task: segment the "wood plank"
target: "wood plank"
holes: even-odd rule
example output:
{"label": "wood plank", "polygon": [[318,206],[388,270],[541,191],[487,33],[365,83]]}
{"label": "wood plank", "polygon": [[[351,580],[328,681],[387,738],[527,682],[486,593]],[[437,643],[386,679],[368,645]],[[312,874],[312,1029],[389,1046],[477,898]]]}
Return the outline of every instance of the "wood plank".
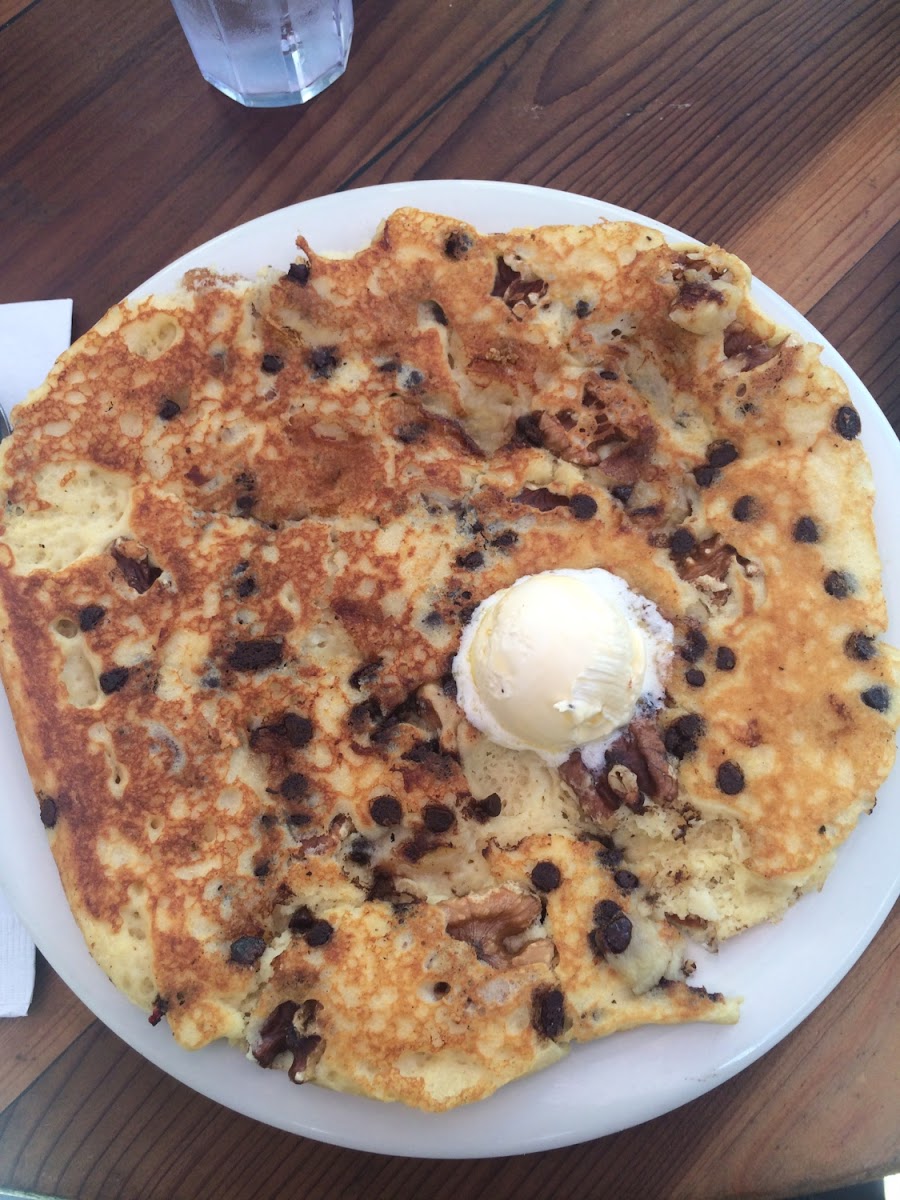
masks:
{"label": "wood plank", "polygon": [[11,1103],[94,1021],[94,1017],[52,970],[39,953],[37,957],[34,995],[28,1016],[20,1018],[10,1018],[0,1021],[0,1061],[4,1065],[0,1076],[0,1112]]}
{"label": "wood plank", "polygon": [[[900,907],[844,982],[792,1035],[744,1073],[669,1117],[581,1146],[504,1160],[444,1161],[388,1158],[311,1143],[233,1114],[180,1085],[143,1060],[99,1024],[91,1025],[0,1118],[0,1180],[9,1186],[101,1200],[218,1200],[223,1196],[293,1197],[301,1179],[303,1200],[385,1200],[426,1195],[436,1200],[460,1200],[490,1195],[493,1200],[526,1200],[551,1195],[558,1200],[615,1194],[620,1200],[665,1195],[673,1200],[721,1200],[726,1197],[797,1195],[827,1177],[832,1185],[898,1167],[897,1119],[900,1114],[900,1023],[891,962],[900,948]],[[602,1080],[597,1085],[614,1089],[616,1081]]]}
{"label": "wood plank", "polygon": [[0,0],[0,31],[7,25],[14,20],[18,18],[29,8],[34,4],[39,2],[39,0]]}
{"label": "wood plank", "polygon": [[825,143],[814,159],[739,230],[728,248],[746,260],[758,276],[805,313],[890,231],[900,211],[900,79],[878,96],[833,139]]}
{"label": "wood plank", "polygon": [[841,352],[869,389],[898,434],[900,434],[900,393],[896,385],[900,370],[900,339],[896,336],[900,322],[900,286],[896,265],[900,258],[900,224],[894,228],[809,311],[809,319]]}

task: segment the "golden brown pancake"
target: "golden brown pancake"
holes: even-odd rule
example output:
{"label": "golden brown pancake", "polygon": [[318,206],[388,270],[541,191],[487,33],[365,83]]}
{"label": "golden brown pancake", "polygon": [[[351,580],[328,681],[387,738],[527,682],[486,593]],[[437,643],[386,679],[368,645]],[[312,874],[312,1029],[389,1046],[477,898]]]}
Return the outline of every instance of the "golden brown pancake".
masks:
{"label": "golden brown pancake", "polygon": [[[750,303],[748,268],[718,248],[671,249],[655,231],[624,223],[483,235],[454,219],[401,209],[356,257],[322,258],[301,237],[297,262],[251,283],[192,271],[177,296],[122,303],[60,359],[50,377],[15,413],[15,434],[0,447],[5,512],[0,549],[0,665],[65,890],[93,954],[117,985],[190,1048],[225,1036],[292,1078],[438,1111],[483,1097],[508,1081],[557,1060],[571,1044],[642,1024],[736,1020],[737,1001],[691,986],[688,934],[710,944],[780,914],[801,893],[822,884],[836,849],[867,809],[893,761],[898,655],[880,640],[886,620],[871,514],[872,481],[845,386],[810,346],[765,320]],[[524,575],[558,567],[604,567],[652,600],[676,629],[677,647],[660,712],[639,714],[593,770],[575,752],[561,769],[487,741],[457,707],[450,668],[463,627],[480,601]]]}

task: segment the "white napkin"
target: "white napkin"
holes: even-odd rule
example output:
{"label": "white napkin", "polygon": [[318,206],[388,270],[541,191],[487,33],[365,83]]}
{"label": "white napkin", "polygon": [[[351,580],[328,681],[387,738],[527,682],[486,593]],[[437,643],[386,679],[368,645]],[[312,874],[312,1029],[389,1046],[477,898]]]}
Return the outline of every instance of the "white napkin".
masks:
{"label": "white napkin", "polygon": [[[21,401],[31,389],[40,384],[61,352],[68,347],[71,339],[72,300],[63,300],[0,304],[0,406],[8,417],[13,406]],[[30,937],[0,891],[0,1017],[26,1016],[32,997],[35,968],[35,949]]]}

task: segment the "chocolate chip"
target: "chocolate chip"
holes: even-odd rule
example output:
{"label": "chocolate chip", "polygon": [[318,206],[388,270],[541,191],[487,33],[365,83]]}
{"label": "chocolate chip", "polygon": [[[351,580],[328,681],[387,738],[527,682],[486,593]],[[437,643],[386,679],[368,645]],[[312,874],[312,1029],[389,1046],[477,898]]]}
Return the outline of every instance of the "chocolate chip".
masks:
{"label": "chocolate chip", "polygon": [[40,818],[43,825],[47,828],[52,828],[56,825],[58,817],[58,808],[57,801],[52,797],[43,794],[39,794]]}
{"label": "chocolate chip", "polygon": [[400,803],[393,795],[385,794],[375,798],[370,802],[369,809],[371,817],[375,824],[384,827],[390,827],[398,824],[402,821],[403,811]]}
{"label": "chocolate chip", "polygon": [[576,302],[574,311],[576,316],[580,319],[586,318],[592,311],[592,307],[589,302],[583,299]]}
{"label": "chocolate chip", "polygon": [[606,926],[612,921],[616,919],[622,912],[620,905],[614,901],[609,899],[605,899],[598,902],[595,906],[593,912],[593,918],[594,924],[602,928]]}
{"label": "chocolate chip", "polygon": [[308,363],[314,378],[330,378],[339,363],[336,354],[337,346],[321,346],[311,350],[307,358]]}
{"label": "chocolate chip", "polygon": [[832,424],[835,431],[846,440],[853,440],[858,436],[861,430],[861,422],[858,412],[851,406],[841,406],[835,413]]}
{"label": "chocolate chip", "polygon": [[490,543],[493,547],[504,549],[511,547],[518,542],[518,535],[512,528],[504,531],[492,539]]}
{"label": "chocolate chip", "polygon": [[874,638],[861,632],[854,632],[848,636],[844,644],[844,650],[847,657],[860,661],[869,661],[877,655],[877,646]]}
{"label": "chocolate chip", "polygon": [[287,825],[294,827],[302,827],[310,824],[312,818],[310,814],[305,812],[293,812],[288,815],[287,820]]}
{"label": "chocolate chip", "polygon": [[255,936],[243,936],[231,943],[230,952],[230,961],[242,965],[252,965],[262,956],[266,949],[266,944],[263,939]]}
{"label": "chocolate chip", "polygon": [[333,926],[327,921],[323,919],[313,921],[309,927],[302,935],[307,944],[311,947],[319,947],[328,943],[332,938],[334,931]]}
{"label": "chocolate chip", "polygon": [[300,800],[308,793],[309,787],[308,779],[301,773],[294,772],[286,776],[282,781],[278,789],[280,794],[286,799],[290,801]]}
{"label": "chocolate chip", "polygon": [[237,642],[233,651],[228,655],[227,662],[232,669],[239,671],[255,671],[269,668],[282,663],[284,655],[284,645],[282,639],[269,639],[261,638]]}
{"label": "chocolate chip", "polygon": [[729,671],[733,670],[736,664],[736,657],[734,651],[730,648],[726,646],[717,647],[715,665],[718,670]]}
{"label": "chocolate chip", "polygon": [[139,594],[145,593],[159,577],[162,573],[162,569],[150,563],[148,552],[142,548],[141,557],[133,557],[125,552],[121,544],[117,542],[111,547],[110,552],[127,584]]}
{"label": "chocolate chip", "polygon": [[442,326],[448,326],[448,320],[444,311],[440,304],[435,301],[429,301],[428,304],[435,322]]}
{"label": "chocolate chip", "polygon": [[610,489],[610,494],[624,505],[628,503],[634,490],[634,484],[624,484],[615,486]]}
{"label": "chocolate chip", "polygon": [[739,765],[732,761],[726,760],[717,769],[716,781],[718,789],[727,795],[735,795],[741,792],[745,785],[744,775]]}
{"label": "chocolate chip", "polygon": [[181,406],[173,399],[165,396],[158,410],[158,415],[160,419],[167,422],[172,420],[181,413]]}
{"label": "chocolate chip", "polygon": [[669,540],[669,548],[670,552],[673,556],[680,557],[690,554],[696,549],[697,544],[696,539],[692,532],[684,527],[679,527],[672,534]]}
{"label": "chocolate chip", "polygon": [[880,713],[888,712],[891,702],[891,695],[889,690],[886,686],[880,685],[876,685],[866,690],[861,693],[861,699],[865,705]]}
{"label": "chocolate chip", "polygon": [[551,892],[560,886],[562,876],[559,868],[553,863],[549,861],[542,861],[537,863],[530,873],[531,881],[537,889],[543,892]]}
{"label": "chocolate chip", "polygon": [[734,519],[740,522],[747,522],[755,518],[757,514],[757,505],[754,497],[747,495],[742,495],[735,503],[732,509],[732,515]]}
{"label": "chocolate chip", "polygon": [[517,418],[515,424],[515,431],[519,440],[535,447],[543,447],[544,437],[540,427],[541,411],[534,411],[522,415]]}
{"label": "chocolate chip", "polygon": [[238,510],[242,512],[246,512],[253,508],[256,502],[256,498],[251,494],[244,494],[237,497],[235,503]]}
{"label": "chocolate chip", "polygon": [[471,570],[475,570],[484,565],[484,557],[481,551],[476,550],[463,555],[456,556],[456,565],[462,569]]}
{"label": "chocolate chip", "polygon": [[534,990],[532,997],[532,1026],[539,1034],[550,1039],[559,1037],[564,1030],[565,1016],[565,1004],[563,991],[556,988],[550,989],[543,988]]}
{"label": "chocolate chip", "polygon": [[423,619],[423,624],[430,628],[440,627],[444,622],[444,619],[441,613],[436,610],[431,610]]}
{"label": "chocolate chip", "polygon": [[303,935],[311,929],[316,920],[312,911],[305,905],[301,905],[294,911],[289,920],[288,927],[291,932]]}
{"label": "chocolate chip", "polygon": [[270,865],[269,860],[263,860],[263,861],[255,865],[253,871],[254,876],[258,878],[265,878],[270,873]]}
{"label": "chocolate chip", "polygon": [[310,277],[310,267],[308,263],[302,262],[294,262],[290,264],[287,273],[287,277],[302,286],[306,286]]}
{"label": "chocolate chip", "polygon": [[570,502],[570,508],[574,516],[578,520],[587,520],[592,518],[597,513],[598,507],[596,500],[587,495],[578,493],[572,496]]}
{"label": "chocolate chip", "polygon": [[803,516],[795,524],[792,531],[792,536],[794,541],[800,543],[816,543],[819,539],[819,530],[814,520],[807,516]]}
{"label": "chocolate chip", "polygon": [[632,891],[638,887],[640,882],[637,876],[630,871],[622,869],[615,872],[614,877],[615,884],[623,891],[628,892]]}
{"label": "chocolate chip", "polygon": [[371,842],[366,838],[362,836],[357,836],[351,842],[348,849],[347,857],[349,861],[359,865],[368,865],[371,859],[374,848]]}
{"label": "chocolate chip", "polygon": [[430,803],[425,806],[423,813],[423,821],[426,828],[432,833],[439,834],[447,832],[454,824],[456,820],[455,815],[451,809],[441,803]]}
{"label": "chocolate chip", "polygon": [[421,387],[424,382],[425,378],[424,374],[418,369],[412,369],[407,373],[404,384],[407,389],[413,389]]}
{"label": "chocolate chip", "polygon": [[99,605],[88,605],[80,611],[78,620],[79,626],[82,632],[87,632],[93,630],[106,614],[105,608]]}
{"label": "chocolate chip", "polygon": [[237,596],[244,598],[252,594],[256,591],[257,587],[255,580],[252,576],[247,575],[238,582],[235,589]]}
{"label": "chocolate chip", "polygon": [[698,739],[705,733],[705,721],[697,714],[688,713],[678,718],[665,730],[664,740],[665,750],[680,760],[696,751]]}
{"label": "chocolate chip", "polygon": [[683,645],[678,649],[682,658],[691,663],[696,663],[705,653],[708,647],[708,642],[704,634],[696,629],[692,628],[687,631]]}
{"label": "chocolate chip", "polygon": [[444,252],[446,256],[453,260],[458,261],[464,257],[472,247],[473,243],[472,239],[468,234],[461,230],[457,230],[450,233],[444,244]]}
{"label": "chocolate chip", "polygon": [[717,469],[727,466],[739,457],[738,450],[730,441],[721,440],[711,443],[707,448],[707,461],[710,466]]}
{"label": "chocolate chip", "polygon": [[685,680],[691,687],[698,688],[704,686],[706,679],[704,672],[697,668],[691,667],[685,673]]}
{"label": "chocolate chip", "polygon": [[427,426],[421,422],[410,422],[397,428],[395,435],[398,440],[404,444],[412,444],[422,439],[427,432]]}
{"label": "chocolate chip", "polygon": [[473,818],[482,824],[499,816],[502,810],[502,802],[498,793],[491,793],[486,797],[473,803],[471,809]]}
{"label": "chocolate chip", "polygon": [[843,599],[855,592],[855,584],[851,577],[846,573],[838,571],[831,571],[825,578],[823,585],[827,594],[837,599]]}
{"label": "chocolate chip", "polygon": [[693,469],[692,473],[698,486],[705,488],[710,486],[718,476],[718,472],[710,465],[704,464]]}
{"label": "chocolate chip", "polygon": [[99,685],[102,692],[107,695],[112,694],[118,691],[124,686],[129,676],[129,669],[122,667],[116,667],[100,674],[99,679]]}
{"label": "chocolate chip", "polygon": [[621,862],[624,856],[622,851],[613,845],[597,853],[597,862],[602,866],[609,869],[617,867]]}
{"label": "chocolate chip", "polygon": [[598,372],[599,377],[607,381],[617,381],[619,377],[617,373],[611,370],[605,369]]}
{"label": "chocolate chip", "polygon": [[351,674],[349,681],[352,688],[359,690],[363,685],[372,681],[377,675],[383,664],[383,659],[379,657],[369,662],[362,665]]}
{"label": "chocolate chip", "polygon": [[602,937],[609,952],[616,954],[624,952],[629,946],[632,935],[632,921],[623,913],[602,930]]}
{"label": "chocolate chip", "polygon": [[348,715],[348,720],[351,728],[356,731],[360,731],[377,723],[382,717],[381,707],[376,697],[370,697],[352,707]]}
{"label": "chocolate chip", "polygon": [[274,354],[268,353],[263,356],[261,363],[261,368],[265,373],[272,374],[278,374],[284,367],[284,362],[280,357]]}
{"label": "chocolate chip", "polygon": [[437,981],[433,987],[433,994],[437,997],[441,997],[447,995],[451,989],[451,985],[445,981]]}

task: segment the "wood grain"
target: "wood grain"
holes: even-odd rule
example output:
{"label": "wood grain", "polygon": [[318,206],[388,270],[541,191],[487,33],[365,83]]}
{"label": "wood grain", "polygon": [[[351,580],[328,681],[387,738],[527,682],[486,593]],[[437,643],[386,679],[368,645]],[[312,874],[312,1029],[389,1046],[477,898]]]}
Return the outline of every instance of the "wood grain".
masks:
{"label": "wood grain", "polygon": [[[853,365],[899,429],[898,374],[897,85],[900,9],[890,0],[766,0],[663,0],[638,6],[625,0],[356,0],[356,33],[346,76],[310,105],[281,111],[244,110],[203,83],[167,0],[130,5],[126,21],[116,0],[0,0],[3,119],[0,123],[0,301],[74,296],[77,334],[166,261],[242,221],[309,196],[408,178],[498,178],[559,187],[619,203],[741,252],[760,276],[801,307]],[[0,1183],[77,1200],[255,1200],[259,1197],[472,1200],[605,1197],[677,1200],[793,1196],[900,1169],[900,1027],[896,981],[900,913],[896,910],[850,975],[802,1025],[764,1058],[704,1098],[636,1129],[580,1146],[514,1158],[466,1162],[392,1158],[337,1149],[266,1128],[198,1096],[157,1070],[99,1024],[44,965],[30,1017],[0,1024]],[[597,1085],[613,1092],[623,1081],[603,1079]]]}

